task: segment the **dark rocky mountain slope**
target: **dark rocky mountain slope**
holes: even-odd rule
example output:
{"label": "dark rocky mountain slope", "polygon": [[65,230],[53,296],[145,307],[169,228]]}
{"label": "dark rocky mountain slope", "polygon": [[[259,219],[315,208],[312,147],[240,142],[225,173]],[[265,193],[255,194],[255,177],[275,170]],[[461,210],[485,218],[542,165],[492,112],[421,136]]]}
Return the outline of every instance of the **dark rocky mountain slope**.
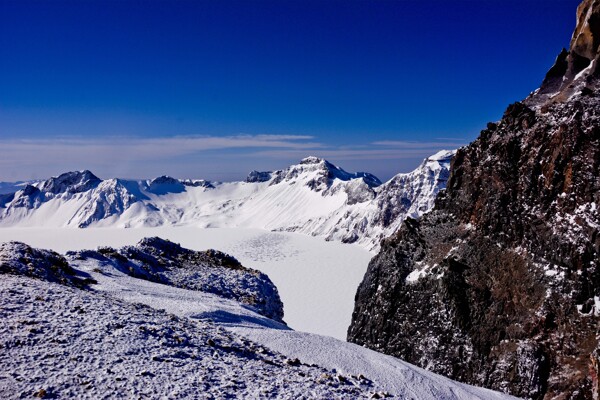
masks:
{"label": "dark rocky mountain slope", "polygon": [[499,390],[527,398],[598,399],[600,357],[598,347],[600,307],[600,114],[598,52],[600,37],[600,1],[585,0],[578,9],[578,20],[569,51],[562,52],[540,88],[524,101],[509,106],[500,122],[490,124],[472,144],[459,150],[454,158],[446,191],[438,197],[434,211],[417,220],[407,219],[397,233],[383,242],[380,253],[372,260],[357,293],[354,313],[348,335],[350,341],[399,357],[407,361],[458,380]]}

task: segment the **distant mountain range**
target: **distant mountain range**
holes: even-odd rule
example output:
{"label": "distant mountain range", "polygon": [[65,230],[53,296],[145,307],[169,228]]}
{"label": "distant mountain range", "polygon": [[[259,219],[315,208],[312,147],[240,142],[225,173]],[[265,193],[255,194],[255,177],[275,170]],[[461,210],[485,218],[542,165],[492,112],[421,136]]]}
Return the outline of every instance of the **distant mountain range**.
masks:
{"label": "distant mountain range", "polygon": [[283,170],[264,172],[252,171],[244,182],[212,182],[204,180],[183,180],[162,176],[153,180],[135,181],[119,179],[102,180],[89,171],[69,172],[43,181],[0,184],[6,194],[0,194],[0,227],[18,226],[71,227],[148,227],[168,225],[179,226],[260,228],[269,230],[297,232],[349,243],[357,243],[371,250],[378,250],[380,240],[395,232],[406,217],[418,217],[430,210],[439,191],[445,188],[453,151],[441,151],[427,159],[414,171],[396,176],[384,183],[370,173],[349,173],[325,160],[315,157],[308,157]]}

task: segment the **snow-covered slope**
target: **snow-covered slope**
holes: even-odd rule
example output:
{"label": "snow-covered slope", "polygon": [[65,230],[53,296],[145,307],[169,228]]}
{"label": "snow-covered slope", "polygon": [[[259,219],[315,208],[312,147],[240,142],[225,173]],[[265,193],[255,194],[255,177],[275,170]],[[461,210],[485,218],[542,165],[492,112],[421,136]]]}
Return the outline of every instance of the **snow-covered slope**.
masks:
{"label": "snow-covered slope", "polygon": [[222,297],[232,299],[252,307],[259,313],[279,322],[283,322],[283,306],[276,288],[268,277],[259,271],[243,267],[234,257],[216,250],[196,251],[183,248],[179,244],[156,237],[141,239],[136,246],[127,246],[117,249],[110,247],[101,247],[96,251],[86,250],[66,253],[72,263],[88,262],[112,267],[134,277],[191,290],[196,290],[216,294]]}
{"label": "snow-covered slope", "polygon": [[334,339],[292,331],[281,323],[271,320],[234,300],[206,292],[176,287],[134,277],[109,263],[74,252],[66,259],[55,253],[33,249],[23,244],[11,243],[0,246],[0,313],[3,322],[0,327],[0,398],[42,397],[47,398],[120,398],[124,397],[183,398],[325,398],[338,399],[353,398],[452,399],[509,399],[506,395],[454,382],[388,356]]}
{"label": "snow-covered slope", "polygon": [[392,233],[407,216],[417,217],[430,209],[438,192],[445,187],[450,160],[454,152],[442,151],[425,160],[414,172],[397,175],[383,185],[374,175],[366,173],[349,173],[323,159],[308,157],[284,170],[269,172],[252,171],[245,182],[222,183],[199,180],[180,180],[164,176],[148,181],[130,181],[118,179],[101,180],[88,171],[70,172],[48,180],[27,185],[14,193],[0,196],[0,226],[43,227],[147,227],[167,225],[189,225],[203,227],[239,227],[298,232],[351,243],[356,242],[371,250],[376,250],[381,239]]}

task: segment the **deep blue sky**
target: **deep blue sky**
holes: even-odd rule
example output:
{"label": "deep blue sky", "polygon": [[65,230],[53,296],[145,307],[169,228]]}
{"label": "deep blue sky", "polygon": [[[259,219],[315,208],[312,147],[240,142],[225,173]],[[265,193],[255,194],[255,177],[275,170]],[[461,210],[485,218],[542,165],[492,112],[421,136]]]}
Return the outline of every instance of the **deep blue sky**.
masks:
{"label": "deep blue sky", "polygon": [[521,99],[537,87],[562,47],[567,47],[575,24],[576,0],[249,1],[8,1],[0,0],[0,180],[28,179],[60,173],[66,169],[92,168],[100,176],[150,177],[159,174],[227,180],[242,178],[250,168],[277,169],[310,154],[323,155],[345,168],[372,171],[383,178],[415,168],[419,159],[443,147],[455,147],[473,140],[488,121],[499,119],[508,104]]}

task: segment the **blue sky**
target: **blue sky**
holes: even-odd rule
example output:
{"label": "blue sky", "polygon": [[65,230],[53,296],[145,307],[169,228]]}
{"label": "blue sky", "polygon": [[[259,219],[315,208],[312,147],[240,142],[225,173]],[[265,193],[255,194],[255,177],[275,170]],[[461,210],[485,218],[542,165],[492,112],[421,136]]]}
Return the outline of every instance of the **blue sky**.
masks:
{"label": "blue sky", "polygon": [[240,179],[251,169],[279,169],[308,155],[324,156],[347,170],[367,170],[385,179],[418,166],[419,160],[440,149],[456,147],[474,140],[487,122],[499,119],[508,104],[523,98],[538,86],[560,49],[567,46],[575,23],[576,0],[546,0],[250,1],[56,1],[0,0],[0,181],[47,177],[68,170],[90,169],[102,177],[147,178],[167,173],[178,177],[225,180]]}

